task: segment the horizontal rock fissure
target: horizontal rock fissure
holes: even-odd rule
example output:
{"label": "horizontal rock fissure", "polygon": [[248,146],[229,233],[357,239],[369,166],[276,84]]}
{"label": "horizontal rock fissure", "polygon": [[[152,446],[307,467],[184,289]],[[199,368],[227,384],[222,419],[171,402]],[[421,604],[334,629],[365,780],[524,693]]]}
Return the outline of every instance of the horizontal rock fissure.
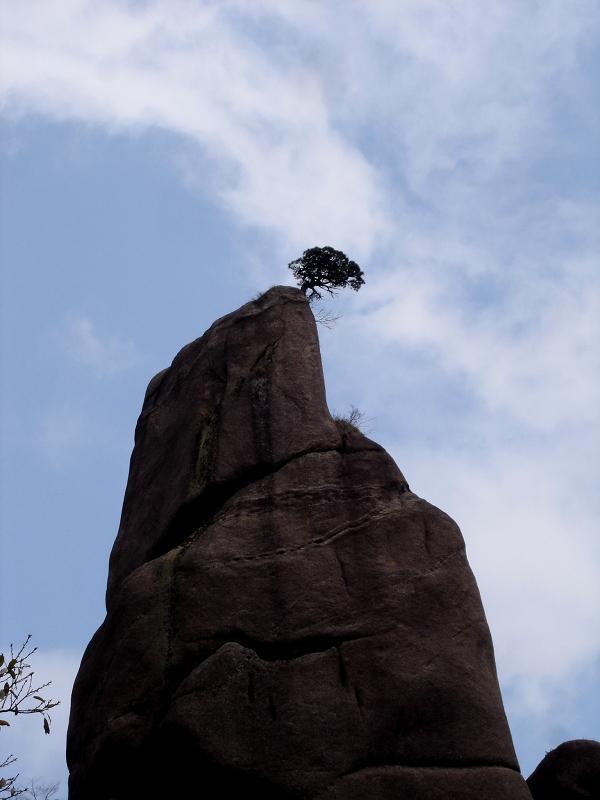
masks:
{"label": "horizontal rock fissure", "polygon": [[[303,551],[314,548],[326,546],[347,535],[354,533],[380,519],[393,513],[396,509],[392,508],[383,512],[375,512],[367,515],[352,524],[345,524],[327,534],[297,545],[286,548],[280,548],[249,555],[232,556],[227,559],[210,561],[205,564],[206,568],[217,568],[240,562],[261,560]],[[434,571],[444,564],[447,558],[437,562],[430,572]],[[430,573],[429,572],[410,577],[411,579],[421,577]],[[450,556],[455,555],[451,552]]]}
{"label": "horizontal rock fissure", "polygon": [[[164,715],[173,695],[194,671],[225,646],[229,644],[237,644],[251,651],[263,661],[270,663],[281,661],[292,661],[307,655],[323,653],[333,648],[337,649],[340,669],[340,679],[343,685],[347,685],[341,654],[339,648],[345,643],[388,633],[394,628],[390,628],[376,633],[350,636],[319,635],[288,642],[259,642],[240,631],[218,634],[214,635],[213,640],[217,646],[183,675],[174,680],[165,681],[163,687],[165,691],[162,703],[162,714]],[[145,696],[139,698],[120,713],[117,718],[131,712],[143,714],[149,697],[154,691]]]}
{"label": "horizontal rock fissure", "polygon": [[[272,464],[262,464],[248,470],[238,477],[206,488],[200,496],[181,506],[169,524],[165,534],[155,548],[149,553],[147,561],[154,560],[182,544],[197,531],[207,525],[216,515],[221,507],[235,494],[251,485],[277,472],[291,462],[310,454],[333,452],[353,452],[349,450],[343,450],[341,446],[336,448],[329,447],[321,449],[304,450],[283,461]],[[408,483],[399,483],[400,494],[409,491]]]}
{"label": "horizontal rock fissure", "polygon": [[356,768],[340,775],[336,780],[360,773],[367,770],[377,768],[403,768],[419,770],[466,770],[495,768],[508,769],[521,775],[519,768],[505,762],[482,761],[464,762],[450,761],[446,762],[439,760],[434,761],[430,759],[398,761],[379,761],[374,759],[366,761]]}
{"label": "horizontal rock fissure", "polygon": [[[204,564],[204,569],[215,569],[225,567],[237,563],[245,561],[249,562],[288,554],[294,552],[300,552],[312,548],[327,546],[342,536],[355,532],[372,520],[357,526],[349,527],[329,537],[321,537],[312,541],[292,548],[280,549],[250,556],[234,556],[227,560],[214,560]],[[449,553],[433,565],[429,570],[416,573],[408,576],[402,580],[397,580],[395,584],[397,588],[409,585],[428,578],[444,567],[454,558],[464,556],[464,546],[460,546]],[[453,636],[455,637],[461,634],[464,630],[460,630]],[[347,589],[348,585],[347,579],[344,582]],[[469,629],[471,623],[464,628]]]}
{"label": "horizontal rock fissure", "polygon": [[259,642],[240,632],[217,635],[213,638],[228,644],[234,643],[253,651],[261,660],[269,662],[294,660],[303,656],[325,652],[333,648],[337,649],[346,642],[369,638],[375,635],[381,635],[390,631],[386,630],[373,634],[350,636],[338,636],[327,634],[314,636],[287,642]]}
{"label": "horizontal rock fissure", "polygon": [[[212,653],[208,654],[194,665],[184,676],[180,676],[175,680],[166,680],[162,688],[164,695],[158,717],[164,716],[174,693],[187,679],[191,673],[228,644],[237,644],[253,652],[263,661],[272,663],[279,661],[292,661],[307,655],[323,653],[333,648],[339,649],[345,642],[354,641],[389,632],[386,630],[373,634],[350,636],[319,635],[288,642],[259,642],[239,631],[214,634],[213,641],[220,643]],[[157,693],[154,689],[127,706],[118,714],[107,720],[101,728],[94,733],[93,739],[102,734],[107,725],[130,713],[145,714],[149,699]]]}

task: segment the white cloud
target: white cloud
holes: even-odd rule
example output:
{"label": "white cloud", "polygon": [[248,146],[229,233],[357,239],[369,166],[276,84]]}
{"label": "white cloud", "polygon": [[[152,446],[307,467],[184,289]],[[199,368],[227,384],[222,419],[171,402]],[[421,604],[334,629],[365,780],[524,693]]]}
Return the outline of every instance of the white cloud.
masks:
{"label": "white cloud", "polygon": [[75,360],[91,369],[97,378],[102,378],[129,368],[137,362],[137,354],[135,346],[130,342],[123,342],[117,336],[112,336],[103,340],[97,335],[93,324],[88,318],[81,318],[74,321],[69,330],[66,344],[68,352]]}
{"label": "white cloud", "polygon": [[[113,428],[107,425],[98,415],[97,409],[91,412],[89,400],[79,386],[77,394],[71,393],[61,401],[50,400],[38,416],[33,443],[30,436],[26,437],[36,450],[41,452],[49,466],[59,470],[72,465],[74,459],[82,455],[83,450],[92,447],[120,447]],[[140,355],[135,345],[114,335],[99,336],[92,321],[84,317],[79,317],[62,329],[57,329],[46,335],[42,343],[42,352],[46,358],[56,354],[57,349],[63,357],[65,353],[97,381],[101,380],[130,369],[139,363]]]}
{"label": "white cloud", "polygon": [[538,682],[563,678],[574,663],[583,661],[597,653],[600,640],[600,568],[593,520],[580,505],[581,493],[565,476],[561,449],[543,446],[526,452],[517,447],[507,448],[494,453],[492,464],[465,454],[432,454],[415,478],[439,496],[440,486],[445,495],[442,506],[459,520],[467,542],[470,562],[482,588],[484,604],[494,635],[500,674],[505,682],[523,674]]}
{"label": "white cloud", "polygon": [[224,3],[219,10],[211,3],[157,2],[135,7],[113,0],[99,3],[86,0],[8,2],[5,8],[4,81],[5,113],[41,112],[57,119],[81,120],[119,130],[157,126],[181,135],[221,161],[220,192],[224,200],[248,224],[266,226],[298,242],[331,238],[365,255],[386,226],[374,172],[360,152],[348,144],[329,124],[327,107],[318,75],[308,64],[279,66],[249,38],[236,30],[234,17],[243,11],[236,3]]}
{"label": "white cloud", "polygon": [[[446,371],[457,376],[466,375],[491,412],[504,411],[533,429],[549,432],[572,420],[597,424],[600,399],[596,344],[600,335],[600,288],[595,274],[596,264],[584,254],[564,264],[558,279],[539,279],[523,264],[523,280],[513,283],[505,302],[498,299],[482,309],[473,308],[469,298],[458,300],[447,278],[437,279],[414,258],[414,268],[404,270],[405,280],[399,283],[396,273],[376,281],[365,292],[365,299],[372,309],[366,318],[356,319],[356,324],[368,329],[373,337],[388,342],[398,341],[411,348],[433,351]],[[448,277],[458,283],[466,279],[460,268],[448,268]],[[443,267],[447,257],[440,256],[434,267]],[[437,256],[430,251],[429,259]]]}
{"label": "white cloud", "polygon": [[[266,0],[249,5],[235,0],[219,3],[156,0],[138,5],[116,0],[9,0],[4,4],[4,111],[8,114],[40,112],[56,119],[78,120],[122,131],[156,126],[180,135],[214,159],[216,172],[210,178],[205,167],[193,179],[204,186],[213,182],[223,201],[245,222],[280,233],[289,249],[329,240],[365,259],[403,220],[394,219],[389,203],[404,202],[380,165],[382,155],[392,156],[406,188],[427,203],[456,197],[457,187],[494,179],[509,163],[532,157],[551,146],[548,124],[556,92],[575,73],[577,48],[598,22],[598,9],[592,1],[500,4],[439,0],[391,2],[316,3],[306,0],[281,4]],[[369,136],[376,139],[374,151],[361,146]],[[582,97],[578,112],[587,106]]]}

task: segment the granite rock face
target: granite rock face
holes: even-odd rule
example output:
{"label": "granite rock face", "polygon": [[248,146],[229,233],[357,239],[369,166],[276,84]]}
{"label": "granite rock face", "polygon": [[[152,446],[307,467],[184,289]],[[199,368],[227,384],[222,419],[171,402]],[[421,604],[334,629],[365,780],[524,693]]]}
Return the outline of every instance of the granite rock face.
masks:
{"label": "granite rock face", "polygon": [[155,796],[211,799],[256,790],[267,800],[290,798],[354,799],[532,800],[520,775],[498,687],[491,638],[458,526],[445,514],[412,493],[392,458],[378,445],[347,425],[334,422],[327,408],[316,327],[308,303],[298,289],[276,287],[216,323],[150,382],[138,424],[120,527],[110,560],[106,619],[89,644],[74,687],[68,741],[71,800],[133,800]]}
{"label": "granite rock face", "polygon": [[600,796],[600,741],[581,739],[566,741],[548,753],[527,780],[528,785],[534,800],[598,800]]}

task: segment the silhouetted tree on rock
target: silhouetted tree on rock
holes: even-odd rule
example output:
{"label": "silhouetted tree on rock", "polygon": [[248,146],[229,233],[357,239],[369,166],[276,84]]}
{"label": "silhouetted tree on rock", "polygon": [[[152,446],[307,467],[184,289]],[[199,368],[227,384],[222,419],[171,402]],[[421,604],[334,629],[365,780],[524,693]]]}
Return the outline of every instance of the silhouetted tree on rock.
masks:
{"label": "silhouetted tree on rock", "polygon": [[319,289],[323,289],[331,295],[335,297],[335,290],[349,286],[356,291],[364,284],[363,273],[359,266],[342,252],[329,247],[316,247],[304,251],[302,257],[289,263],[289,267],[298,281],[298,285],[310,301],[323,299]]}

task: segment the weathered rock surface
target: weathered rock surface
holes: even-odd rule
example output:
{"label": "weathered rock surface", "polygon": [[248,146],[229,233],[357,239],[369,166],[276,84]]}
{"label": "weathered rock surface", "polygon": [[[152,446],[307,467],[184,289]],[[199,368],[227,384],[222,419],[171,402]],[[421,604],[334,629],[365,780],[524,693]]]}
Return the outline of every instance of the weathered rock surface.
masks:
{"label": "weathered rock surface", "polygon": [[534,800],[600,800],[600,742],[592,740],[580,739],[566,741],[547,754],[527,781],[530,790]]}
{"label": "weathered rock surface", "polygon": [[327,410],[316,327],[308,303],[297,289],[278,287],[215,323],[204,336],[181,350],[170,367],[151,380],[137,428],[121,523],[110,561],[106,619],[88,646],[74,687],[68,742],[71,800],[130,800],[149,796],[215,798],[256,790],[265,798],[322,798],[326,800],[413,798],[532,800],[518,767],[497,683],[491,639],[460,531],[449,517],[412,493],[396,465],[381,447],[349,427],[336,424]]}

